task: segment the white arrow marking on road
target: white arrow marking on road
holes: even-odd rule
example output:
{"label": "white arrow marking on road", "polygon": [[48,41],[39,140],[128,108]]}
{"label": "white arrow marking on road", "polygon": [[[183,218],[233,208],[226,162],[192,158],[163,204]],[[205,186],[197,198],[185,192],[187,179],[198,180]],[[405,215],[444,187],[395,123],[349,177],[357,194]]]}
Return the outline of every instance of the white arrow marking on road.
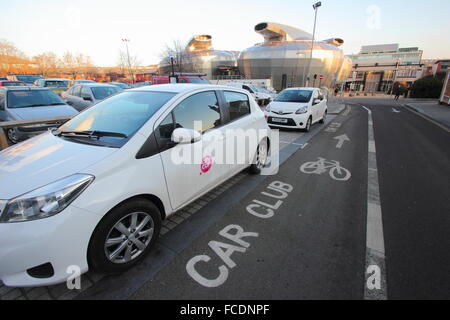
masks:
{"label": "white arrow marking on road", "polygon": [[394,108],[392,108],[392,112],[397,113],[399,113],[402,112]]}
{"label": "white arrow marking on road", "polygon": [[345,141],[350,141],[350,140],[346,134],[333,138],[339,140],[336,146],[336,148],[341,149]]}

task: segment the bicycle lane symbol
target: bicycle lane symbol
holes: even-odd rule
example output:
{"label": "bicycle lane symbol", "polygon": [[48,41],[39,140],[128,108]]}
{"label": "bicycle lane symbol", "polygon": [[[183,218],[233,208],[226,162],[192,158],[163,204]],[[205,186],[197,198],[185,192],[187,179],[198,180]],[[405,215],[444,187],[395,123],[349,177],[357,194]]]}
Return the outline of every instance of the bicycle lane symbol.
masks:
{"label": "bicycle lane symbol", "polygon": [[320,175],[328,171],[331,178],[337,181],[348,181],[351,177],[350,171],[345,168],[341,166],[339,162],[334,160],[328,161],[320,156],[316,162],[308,162],[303,164],[300,168],[301,172],[308,174],[315,174]]}

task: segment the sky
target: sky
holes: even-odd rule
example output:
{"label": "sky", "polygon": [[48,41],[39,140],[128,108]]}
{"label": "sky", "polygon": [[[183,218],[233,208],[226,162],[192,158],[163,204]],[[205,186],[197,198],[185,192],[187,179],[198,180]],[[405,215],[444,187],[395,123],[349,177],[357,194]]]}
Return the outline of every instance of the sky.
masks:
{"label": "sky", "polygon": [[[137,55],[144,66],[159,63],[164,46],[176,39],[186,42],[195,34],[210,34],[213,38],[214,49],[240,51],[262,41],[262,37],[254,32],[254,25],[268,21],[290,25],[312,33],[314,20],[313,0],[208,0],[171,0],[165,1],[143,0],[0,0],[0,38],[12,42],[30,57],[50,50],[60,55],[67,51],[86,54],[92,57],[95,64],[101,66],[112,66],[117,64],[120,49],[124,49],[123,38],[129,38],[131,55]],[[346,54],[357,53],[362,45],[397,43],[402,47],[418,47],[424,51],[424,58],[450,58],[450,0],[323,0],[318,12],[316,38],[320,40],[335,37],[345,39],[343,49]]]}

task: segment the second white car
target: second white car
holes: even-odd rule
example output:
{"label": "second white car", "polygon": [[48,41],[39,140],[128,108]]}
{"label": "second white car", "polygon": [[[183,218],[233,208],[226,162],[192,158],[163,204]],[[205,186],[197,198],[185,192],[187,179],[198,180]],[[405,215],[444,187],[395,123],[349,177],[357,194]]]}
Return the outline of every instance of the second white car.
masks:
{"label": "second white car", "polygon": [[297,128],[309,131],[312,125],[318,122],[322,123],[324,122],[328,112],[327,101],[320,89],[316,88],[290,88],[282,91],[266,108],[265,113],[269,126],[284,128]]}

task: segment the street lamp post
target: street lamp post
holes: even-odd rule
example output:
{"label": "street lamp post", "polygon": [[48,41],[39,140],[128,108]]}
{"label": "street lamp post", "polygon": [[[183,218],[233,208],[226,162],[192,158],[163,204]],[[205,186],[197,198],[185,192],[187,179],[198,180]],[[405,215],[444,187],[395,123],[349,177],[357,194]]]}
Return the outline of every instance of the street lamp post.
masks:
{"label": "street lamp post", "polygon": [[[297,75],[298,64],[299,60],[299,56],[303,56],[301,57],[306,58],[306,54],[301,52],[296,52],[297,58],[295,70],[295,75]],[[303,87],[307,85],[305,85],[305,80],[306,66],[304,62],[303,65],[302,81],[302,85]]]}
{"label": "street lamp post", "polygon": [[308,65],[308,78],[307,76],[308,82],[308,86],[309,84],[309,82],[311,70],[312,57],[313,55],[315,36],[316,27],[318,8],[322,6],[321,2],[318,2],[313,5],[313,9],[315,10],[315,17],[314,22],[313,35],[311,47],[310,57]]}
{"label": "street lamp post", "polygon": [[128,44],[130,41],[130,39],[123,39],[121,40],[125,43],[127,52],[127,57],[129,69],[129,73],[131,77],[132,82],[134,85],[134,76],[132,70],[131,62],[130,57]]}

